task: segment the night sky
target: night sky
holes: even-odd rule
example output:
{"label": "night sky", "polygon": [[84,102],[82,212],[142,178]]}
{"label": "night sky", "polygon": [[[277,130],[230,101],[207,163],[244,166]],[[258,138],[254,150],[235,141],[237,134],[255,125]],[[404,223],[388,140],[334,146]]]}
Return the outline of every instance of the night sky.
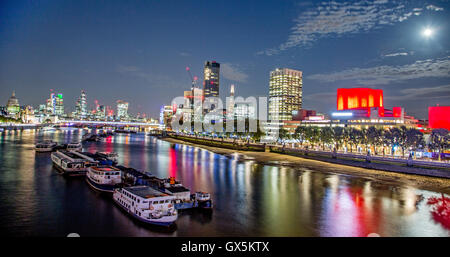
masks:
{"label": "night sky", "polygon": [[[236,84],[236,96],[268,96],[269,72],[279,66],[303,71],[303,107],[329,113],[336,107],[336,89],[340,87],[368,87],[384,89],[385,107],[404,106],[408,114],[427,119],[427,107],[438,104],[450,106],[450,1],[318,1],[109,1],[39,1],[1,0],[0,5],[0,105],[4,105],[14,89],[21,105],[31,104],[35,107],[45,102],[51,89],[63,93],[66,112],[73,110],[81,89],[86,90],[90,108],[94,107],[94,99],[101,104],[115,106],[115,101],[120,99],[130,102],[130,113],[144,112],[158,118],[160,107],[190,88],[190,79],[185,68],[189,65],[193,74],[202,78],[203,61],[214,60],[221,63],[221,96],[227,95],[231,84]],[[430,29],[431,35],[423,35],[426,28]]]}

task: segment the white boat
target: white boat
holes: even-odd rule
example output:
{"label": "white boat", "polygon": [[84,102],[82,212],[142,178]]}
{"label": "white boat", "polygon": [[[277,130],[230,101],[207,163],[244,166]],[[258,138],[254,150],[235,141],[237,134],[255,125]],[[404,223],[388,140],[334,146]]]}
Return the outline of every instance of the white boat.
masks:
{"label": "white boat", "polygon": [[91,158],[81,155],[75,151],[69,151],[64,150],[60,151],[52,152],[51,157],[52,161],[55,167],[62,171],[65,174],[71,176],[81,176],[86,174],[88,168],[92,166],[97,166],[98,162]]}
{"label": "white boat", "polygon": [[53,150],[57,145],[57,143],[52,141],[53,140],[45,140],[47,141],[40,142],[35,145],[35,148],[36,152],[49,152],[53,151]]}
{"label": "white boat", "polygon": [[195,199],[197,204],[197,207],[207,209],[212,209],[213,207],[213,203],[210,194],[205,192],[196,192],[195,195],[192,196],[196,198]]}
{"label": "white boat", "polygon": [[134,218],[142,222],[150,224],[166,226],[170,226],[177,220],[178,214],[174,206],[175,197],[161,192],[148,186],[133,186],[131,187],[118,188],[114,189],[113,198],[114,201],[129,214]]}
{"label": "white boat", "polygon": [[45,126],[47,127],[42,127],[42,131],[45,131],[43,132],[48,131],[54,131],[57,129],[55,127],[51,126]]}
{"label": "white boat", "polygon": [[102,157],[112,161],[116,163],[117,163],[118,159],[118,154],[114,152],[96,152],[96,154]]}
{"label": "white boat", "polygon": [[68,144],[67,145],[67,150],[70,151],[82,151],[82,144],[80,143],[70,143]]}
{"label": "white boat", "polygon": [[113,193],[114,189],[117,185],[121,183],[121,171],[115,167],[109,166],[93,166],[88,168],[86,175],[86,180],[89,185],[93,188],[99,191],[104,192]]}

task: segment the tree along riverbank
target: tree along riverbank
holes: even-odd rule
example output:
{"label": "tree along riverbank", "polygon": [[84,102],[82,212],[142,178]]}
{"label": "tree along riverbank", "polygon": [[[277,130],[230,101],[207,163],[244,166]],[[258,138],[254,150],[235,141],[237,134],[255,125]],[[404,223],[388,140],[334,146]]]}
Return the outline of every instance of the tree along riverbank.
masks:
{"label": "tree along riverbank", "polygon": [[[273,146],[267,146],[259,144],[239,144],[233,142],[183,136],[175,135],[168,135],[169,138],[183,141],[198,145],[209,146],[207,147],[226,149],[231,151],[219,151],[216,149],[211,150],[220,154],[231,154],[234,152],[239,151],[247,155],[251,152],[253,157],[257,157],[258,155],[266,157],[270,153],[282,155],[287,155],[302,158],[355,167],[376,170],[431,177],[435,177],[447,179],[450,184],[450,169],[447,167],[441,167],[427,166],[426,164],[414,165],[415,166],[408,165],[408,160],[401,160],[397,162],[382,160],[382,158],[370,157],[365,157],[363,158],[349,155],[339,154],[329,152],[311,151],[298,149]],[[264,157],[262,161],[266,160]]]}

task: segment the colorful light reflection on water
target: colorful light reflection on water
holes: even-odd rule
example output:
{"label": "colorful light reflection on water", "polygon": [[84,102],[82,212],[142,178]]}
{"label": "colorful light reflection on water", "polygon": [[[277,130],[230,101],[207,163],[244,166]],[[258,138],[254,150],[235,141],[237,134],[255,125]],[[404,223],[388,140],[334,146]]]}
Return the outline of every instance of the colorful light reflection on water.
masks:
{"label": "colorful light reflection on water", "polygon": [[67,179],[55,172],[48,154],[35,154],[33,147],[36,140],[50,139],[63,143],[81,139],[81,129],[62,129],[49,132],[36,132],[32,131],[1,133],[0,139],[0,230],[3,235],[48,235],[63,236],[73,232],[93,236],[366,236],[372,232],[384,236],[450,236],[449,231],[433,219],[430,206],[423,200],[433,196],[440,197],[442,192],[420,190],[400,180],[382,181],[372,178],[340,174],[335,171],[345,170],[344,166],[293,167],[259,164],[253,161],[239,161],[237,155],[223,156],[198,148],[185,145],[175,145],[143,135],[119,135],[108,137],[102,142],[84,143],[84,149],[91,151],[114,151],[118,153],[120,164],[148,171],[159,177],[174,176],[193,191],[207,191],[212,193],[215,205],[212,215],[192,211],[180,213],[176,231],[164,231],[141,226],[116,208],[110,199],[91,190],[82,179]]}

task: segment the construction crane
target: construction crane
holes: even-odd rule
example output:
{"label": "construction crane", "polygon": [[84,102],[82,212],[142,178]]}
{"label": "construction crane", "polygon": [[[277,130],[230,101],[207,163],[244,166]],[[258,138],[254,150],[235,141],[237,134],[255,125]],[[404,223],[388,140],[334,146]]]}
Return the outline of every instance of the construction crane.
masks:
{"label": "construction crane", "polygon": [[196,86],[196,83],[198,79],[198,77],[196,76],[192,76],[191,71],[190,73],[190,68],[188,67],[186,67],[186,71],[187,71],[191,79],[192,83],[192,88],[193,90]]}

